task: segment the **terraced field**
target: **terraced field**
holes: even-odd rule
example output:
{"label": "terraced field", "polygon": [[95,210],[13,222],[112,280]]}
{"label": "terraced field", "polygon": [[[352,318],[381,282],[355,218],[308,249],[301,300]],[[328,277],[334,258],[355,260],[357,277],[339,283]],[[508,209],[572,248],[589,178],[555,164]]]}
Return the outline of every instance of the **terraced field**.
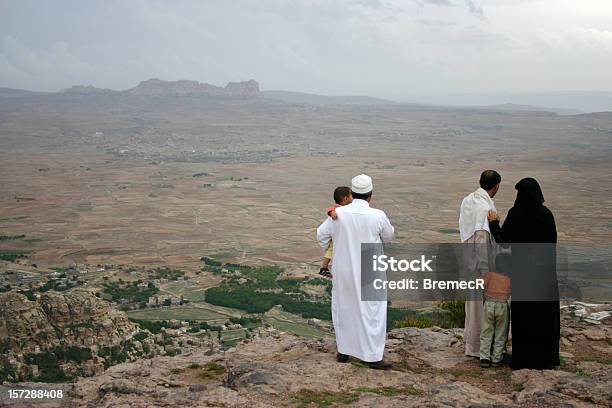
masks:
{"label": "terraced field", "polygon": [[226,321],[231,315],[221,313],[202,307],[178,307],[158,308],[126,312],[130,318],[144,320],[187,320],[204,321],[212,323],[217,323]]}
{"label": "terraced field", "polygon": [[275,328],[281,331],[294,334],[305,337],[312,338],[321,338],[333,335],[328,332],[320,330],[308,324],[307,320],[293,314],[274,308],[265,314],[264,320]]}
{"label": "terraced field", "polygon": [[188,300],[191,302],[204,302],[204,292],[206,289],[205,287],[201,287],[191,281],[177,281],[166,284],[161,289],[172,294],[178,297],[183,296],[184,300]]}
{"label": "terraced field", "polygon": [[239,341],[245,338],[247,334],[247,329],[237,329],[235,330],[228,330],[221,332],[221,341],[227,346],[233,346]]}

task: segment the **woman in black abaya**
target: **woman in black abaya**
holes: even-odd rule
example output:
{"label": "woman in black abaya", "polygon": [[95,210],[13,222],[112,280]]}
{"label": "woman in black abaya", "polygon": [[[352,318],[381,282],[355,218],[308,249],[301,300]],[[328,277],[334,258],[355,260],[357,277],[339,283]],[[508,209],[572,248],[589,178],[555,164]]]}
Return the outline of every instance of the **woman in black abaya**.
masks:
{"label": "woman in black abaya", "polygon": [[558,286],[556,271],[556,255],[555,246],[557,235],[554,217],[550,210],[543,205],[544,198],[538,182],[532,178],[525,178],[516,184],[517,196],[514,204],[501,228],[497,214],[490,214],[489,221],[491,233],[497,242],[503,244],[511,244],[512,264],[511,280],[512,280],[511,322],[512,332],[512,368],[549,369],[559,365],[560,315]]}

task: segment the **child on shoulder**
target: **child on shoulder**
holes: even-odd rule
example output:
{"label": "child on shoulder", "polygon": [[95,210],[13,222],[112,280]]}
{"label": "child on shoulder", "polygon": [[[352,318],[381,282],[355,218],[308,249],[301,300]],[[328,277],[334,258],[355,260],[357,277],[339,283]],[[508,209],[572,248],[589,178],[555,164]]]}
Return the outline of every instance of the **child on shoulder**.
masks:
{"label": "child on shoulder", "polygon": [[[344,186],[335,188],[333,195],[334,204],[327,209],[327,215],[331,217],[333,220],[337,220],[336,208],[352,203],[352,199],[351,188]],[[330,240],[324,255],[319,273],[321,275],[325,277],[331,278],[331,274],[329,270],[329,265],[333,256],[333,242]]]}

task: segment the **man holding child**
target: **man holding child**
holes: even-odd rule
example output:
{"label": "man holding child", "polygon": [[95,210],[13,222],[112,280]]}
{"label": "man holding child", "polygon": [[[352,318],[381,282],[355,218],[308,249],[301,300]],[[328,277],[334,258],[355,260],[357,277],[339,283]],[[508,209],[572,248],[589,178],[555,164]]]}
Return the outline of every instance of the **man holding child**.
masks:
{"label": "man holding child", "polygon": [[385,213],[381,210],[370,207],[373,187],[372,180],[369,176],[363,174],[353,178],[351,183],[352,203],[335,208],[337,219],[328,218],[317,230],[317,238],[322,247],[327,248],[329,243],[333,239],[332,268],[332,318],[336,335],[337,351],[337,361],[348,362],[350,356],[360,359],[370,367],[376,369],[390,369],[391,365],[383,361],[386,332],[387,301],[361,301],[361,243],[379,243],[389,241],[394,238],[394,229]]}

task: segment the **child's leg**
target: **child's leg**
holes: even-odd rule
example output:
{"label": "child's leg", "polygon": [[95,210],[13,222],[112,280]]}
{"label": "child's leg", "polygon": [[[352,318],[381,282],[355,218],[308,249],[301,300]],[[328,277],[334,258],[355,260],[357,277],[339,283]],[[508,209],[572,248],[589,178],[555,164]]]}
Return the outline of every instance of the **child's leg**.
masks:
{"label": "child's leg", "polygon": [[324,257],[321,264],[321,267],[324,268],[328,269],[331,259],[332,258]]}
{"label": "child's leg", "polygon": [[493,302],[485,301],[481,326],[480,339],[480,359],[491,360],[491,348],[493,340],[494,332],[494,323],[495,319],[494,308]]}
{"label": "child's leg", "polygon": [[325,277],[330,278],[332,277],[330,272],[329,271],[329,265],[333,255],[333,241],[330,240],[323,259],[321,268],[320,269],[319,274]]}
{"label": "child's leg", "polygon": [[328,268],[330,262],[333,256],[333,241],[330,240],[326,249],[322,263],[322,267],[324,268]]}
{"label": "child's leg", "polygon": [[503,356],[506,349],[506,345],[508,337],[509,321],[509,308],[507,302],[495,302],[495,313],[494,340],[492,358],[492,362],[497,363],[501,362],[503,360]]}

